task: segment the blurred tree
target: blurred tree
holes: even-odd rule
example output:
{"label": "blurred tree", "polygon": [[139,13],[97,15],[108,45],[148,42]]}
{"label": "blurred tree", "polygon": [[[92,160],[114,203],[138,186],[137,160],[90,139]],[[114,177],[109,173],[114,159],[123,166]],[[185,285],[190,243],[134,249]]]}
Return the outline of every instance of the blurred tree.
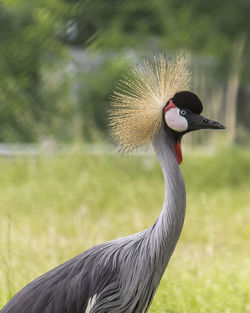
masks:
{"label": "blurred tree", "polygon": [[111,95],[114,89],[114,85],[128,69],[130,62],[122,56],[115,56],[109,55],[108,59],[104,58],[100,63],[97,69],[89,71],[83,71],[80,75],[81,87],[78,94],[79,98],[79,112],[78,116],[82,117],[80,120],[80,130],[82,137],[86,140],[97,141],[106,137],[108,131],[107,129],[108,109]]}
{"label": "blurred tree", "polygon": [[132,49],[145,54],[145,51],[156,52],[160,50],[171,52],[178,50],[188,50],[194,54],[217,59],[218,65],[213,73],[217,80],[227,81],[226,94],[226,120],[229,144],[235,141],[237,104],[238,94],[240,86],[250,79],[249,63],[250,47],[249,37],[250,31],[249,17],[250,7],[250,2],[243,0],[202,1],[194,0],[187,1],[183,0],[157,0],[153,1],[147,0],[137,0],[115,1],[109,0],[104,2],[96,1],[80,1],[74,0],[73,2],[78,4],[78,11],[71,21],[74,31],[74,37],[65,36],[63,41],[76,45],[89,46],[95,50],[106,51],[114,50],[119,51]]}
{"label": "blurred tree", "polygon": [[[186,49],[200,54],[204,53],[213,55],[219,57],[231,56],[232,42],[236,42],[241,35],[249,36],[250,27],[249,22],[250,2],[243,0],[202,1],[198,0],[192,0],[188,1],[182,0],[157,0],[153,1],[147,0],[139,0],[135,1],[131,0],[122,1],[108,0],[104,2],[85,0],[64,0],[69,3],[73,3],[78,6],[77,13],[71,18],[72,32],[74,29],[74,36],[64,36],[66,42],[76,45],[87,46],[90,42],[94,42],[93,46],[102,49],[115,50],[119,48],[145,49],[145,47],[159,49],[166,49],[169,51],[176,51],[176,49]],[[244,54],[250,53],[250,43],[247,41]]]}
{"label": "blurred tree", "polygon": [[[205,74],[211,76],[215,86],[219,80],[228,81],[225,91],[216,91],[220,100],[225,102],[227,109],[226,115],[232,131],[228,141],[234,141],[235,135],[236,104],[239,90],[245,81],[249,81],[250,53],[249,35],[250,25],[248,21],[250,2],[245,0],[224,0],[218,1],[182,0],[125,0],[108,0],[104,1],[86,0],[1,0],[0,8],[0,140],[5,141],[21,140],[26,141],[38,140],[40,135],[53,136],[63,139],[70,139],[76,132],[70,128],[77,126],[85,138],[90,136],[90,127],[104,131],[103,108],[107,102],[113,83],[130,62],[131,58],[127,56],[127,52],[136,51],[137,56],[160,51],[174,52],[178,50],[189,50],[195,55],[203,55],[209,62],[220,66],[213,66],[213,70]],[[78,100],[73,100],[72,95],[75,91],[75,80],[67,72],[68,63],[65,46],[72,46],[97,52],[103,57],[98,67],[76,69],[77,88]],[[117,57],[112,57],[115,50]],[[216,59],[218,63],[210,61]]]}
{"label": "blurred tree", "polygon": [[45,89],[42,75],[42,71],[45,67],[50,68],[54,66],[55,58],[60,59],[63,55],[62,46],[56,37],[64,21],[65,13],[65,7],[58,1],[41,0],[41,1],[20,0],[6,1],[1,1],[0,8],[0,41],[1,45],[0,56],[0,141],[33,141],[38,139],[41,134],[48,135],[53,127],[47,128],[48,125],[53,123],[54,116],[61,115],[62,119],[64,110],[63,105],[59,106],[53,101],[53,88],[49,89]]}

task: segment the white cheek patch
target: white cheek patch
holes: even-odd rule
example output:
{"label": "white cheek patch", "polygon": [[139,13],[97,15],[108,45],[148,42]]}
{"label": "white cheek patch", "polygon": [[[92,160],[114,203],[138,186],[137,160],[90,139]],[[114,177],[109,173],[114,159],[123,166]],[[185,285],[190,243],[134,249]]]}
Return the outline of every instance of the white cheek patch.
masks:
{"label": "white cheek patch", "polygon": [[188,128],[188,123],[185,117],[181,116],[179,113],[180,110],[177,108],[170,108],[165,114],[165,121],[169,128],[178,132],[182,132],[187,130]]}

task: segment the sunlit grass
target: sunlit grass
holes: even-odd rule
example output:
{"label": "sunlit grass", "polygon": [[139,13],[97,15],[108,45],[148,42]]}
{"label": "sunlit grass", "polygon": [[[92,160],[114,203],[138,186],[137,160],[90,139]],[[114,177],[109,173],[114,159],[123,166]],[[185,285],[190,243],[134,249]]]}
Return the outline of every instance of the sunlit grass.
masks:
{"label": "sunlit grass", "polygon": [[[157,162],[153,156],[137,156],[126,158],[118,156],[95,156],[76,151],[67,155],[60,155],[25,158],[0,159],[0,307],[4,305],[17,291],[34,278],[90,247],[98,243],[137,232],[151,225],[160,212],[164,195],[164,186],[162,174]],[[245,313],[250,312],[250,192],[250,151],[236,149],[218,152],[215,156],[185,155],[182,167],[186,181],[187,193],[187,210],[184,229],[179,242],[153,302],[150,312],[165,313],[201,313],[206,312]]]}

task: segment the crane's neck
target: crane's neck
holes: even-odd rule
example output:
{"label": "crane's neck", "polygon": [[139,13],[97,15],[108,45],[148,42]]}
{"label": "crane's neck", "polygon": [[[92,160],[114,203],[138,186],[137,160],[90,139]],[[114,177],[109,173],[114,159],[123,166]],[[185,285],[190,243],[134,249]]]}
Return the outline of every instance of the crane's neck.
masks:
{"label": "crane's neck", "polygon": [[162,210],[158,218],[151,229],[151,236],[154,246],[154,254],[157,259],[158,257],[157,263],[162,268],[163,272],[172,254],[181,233],[184,221],[186,202],[186,195],[184,179],[176,158],[176,155],[174,149],[175,141],[171,131],[162,128],[154,140],[153,145],[155,153],[163,171],[165,182],[165,198]]}

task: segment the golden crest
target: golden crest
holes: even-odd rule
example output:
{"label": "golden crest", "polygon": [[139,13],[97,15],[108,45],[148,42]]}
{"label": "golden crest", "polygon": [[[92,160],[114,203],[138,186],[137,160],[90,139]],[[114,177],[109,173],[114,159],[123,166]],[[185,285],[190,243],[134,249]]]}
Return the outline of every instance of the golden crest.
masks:
{"label": "golden crest", "polygon": [[154,58],[152,63],[145,59],[143,63],[132,69],[129,74],[120,81],[112,98],[109,120],[110,131],[118,150],[124,153],[147,147],[151,144],[152,140],[162,126],[162,110],[169,99],[173,97],[176,92],[187,90],[190,88],[191,74],[187,65],[186,57],[181,56],[168,60],[162,55]]}

